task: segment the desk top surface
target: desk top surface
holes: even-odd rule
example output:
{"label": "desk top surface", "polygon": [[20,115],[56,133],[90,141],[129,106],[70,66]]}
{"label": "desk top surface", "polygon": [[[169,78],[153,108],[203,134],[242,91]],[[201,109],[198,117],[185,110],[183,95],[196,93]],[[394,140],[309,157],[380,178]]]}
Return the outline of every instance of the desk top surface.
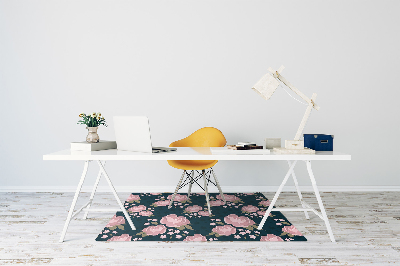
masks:
{"label": "desk top surface", "polygon": [[209,147],[180,147],[176,149],[178,151],[162,153],[148,153],[125,151],[115,149],[96,151],[78,151],[64,150],[42,156],[44,160],[103,160],[107,161],[112,160],[248,160],[252,161],[257,160],[351,160],[351,155],[346,154],[334,151],[317,151],[316,154],[275,154],[272,152],[269,154],[233,154],[228,151],[224,153],[213,154]]}

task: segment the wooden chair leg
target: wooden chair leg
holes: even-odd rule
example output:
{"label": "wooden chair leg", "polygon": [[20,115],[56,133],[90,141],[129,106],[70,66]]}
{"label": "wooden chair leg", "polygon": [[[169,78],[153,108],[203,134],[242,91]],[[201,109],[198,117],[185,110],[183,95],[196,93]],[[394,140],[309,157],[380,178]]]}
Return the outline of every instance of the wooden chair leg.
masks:
{"label": "wooden chair leg", "polygon": [[181,179],[180,179],[173,195],[169,205],[168,208],[169,209],[170,209],[175,198],[181,184],[186,172],[186,170],[184,170],[183,175],[182,173]]}
{"label": "wooden chair leg", "polygon": [[213,169],[211,167],[211,170],[213,174],[214,179],[217,185],[217,187],[224,202],[225,205],[226,203],[226,201],[224,195],[220,186],[217,178]]}
{"label": "wooden chair leg", "polygon": [[188,198],[189,198],[191,193],[192,185],[194,181],[193,180],[194,174],[194,170],[192,170],[190,176],[190,180],[188,192]]}
{"label": "wooden chair leg", "polygon": [[206,199],[209,213],[211,216],[211,209],[209,199],[208,191],[207,180],[205,174],[205,170],[202,170],[202,172],[204,183],[204,187]]}

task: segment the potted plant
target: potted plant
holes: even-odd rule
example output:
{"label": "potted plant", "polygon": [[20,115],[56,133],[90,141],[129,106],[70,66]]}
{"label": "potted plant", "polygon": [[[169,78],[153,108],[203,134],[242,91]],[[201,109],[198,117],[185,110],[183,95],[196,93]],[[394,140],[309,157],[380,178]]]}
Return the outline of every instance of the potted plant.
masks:
{"label": "potted plant", "polygon": [[101,113],[97,113],[93,112],[91,115],[87,115],[84,113],[79,114],[79,117],[81,117],[81,121],[80,119],[77,124],[84,124],[86,125],[86,129],[88,129],[88,134],[86,138],[87,143],[96,143],[100,141],[98,133],[97,135],[97,130],[99,125],[103,125],[107,127],[107,125],[104,117],[101,116]]}

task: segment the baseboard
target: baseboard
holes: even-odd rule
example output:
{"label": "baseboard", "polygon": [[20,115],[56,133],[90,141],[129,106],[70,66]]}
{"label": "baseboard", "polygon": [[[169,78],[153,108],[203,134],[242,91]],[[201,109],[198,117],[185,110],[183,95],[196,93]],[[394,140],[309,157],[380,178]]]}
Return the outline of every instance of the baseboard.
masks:
{"label": "baseboard", "polygon": [[[0,186],[0,192],[75,192],[77,187],[68,186]],[[323,192],[367,191],[400,191],[400,186],[318,186],[319,190]],[[119,192],[172,192],[175,190],[175,186],[116,186],[115,189]],[[279,186],[222,186],[222,190],[227,193],[240,192],[276,192]],[[99,186],[96,192],[110,192],[110,188],[107,186]],[[301,191],[308,192],[313,191],[312,186],[300,186]],[[92,187],[88,186],[83,186],[81,192],[92,192]],[[296,191],[295,186],[286,186],[283,191]],[[208,191],[212,193],[218,192],[216,187],[210,186]],[[193,187],[192,192],[202,192],[199,187]],[[186,191],[185,187],[182,191]]]}

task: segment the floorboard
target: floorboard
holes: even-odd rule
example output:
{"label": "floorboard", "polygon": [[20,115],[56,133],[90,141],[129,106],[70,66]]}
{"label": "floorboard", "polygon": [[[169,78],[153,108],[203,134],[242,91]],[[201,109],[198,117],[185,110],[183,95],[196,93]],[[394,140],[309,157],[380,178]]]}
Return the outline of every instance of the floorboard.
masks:
{"label": "floorboard", "polygon": [[[321,194],[337,243],[331,243],[322,220],[310,212],[310,220],[306,220],[303,212],[288,212],[283,214],[307,237],[308,242],[287,242],[283,243],[265,242],[215,242],[199,243],[165,242],[98,242],[93,241],[114,213],[89,213],[88,220],[82,220],[83,213],[78,215],[70,224],[64,244],[58,242],[74,193],[0,193],[0,265],[22,264],[27,265],[197,265],[372,265],[400,265],[400,192],[325,192]],[[111,193],[97,193],[93,206],[111,208],[117,207]],[[298,207],[297,193],[286,192],[279,197],[277,207]],[[312,193],[304,193],[305,200],[314,207],[318,206]],[[90,193],[82,193],[77,206],[87,202]],[[119,193],[121,200],[128,198],[128,193]],[[273,198],[273,193],[265,193],[269,200]]]}

